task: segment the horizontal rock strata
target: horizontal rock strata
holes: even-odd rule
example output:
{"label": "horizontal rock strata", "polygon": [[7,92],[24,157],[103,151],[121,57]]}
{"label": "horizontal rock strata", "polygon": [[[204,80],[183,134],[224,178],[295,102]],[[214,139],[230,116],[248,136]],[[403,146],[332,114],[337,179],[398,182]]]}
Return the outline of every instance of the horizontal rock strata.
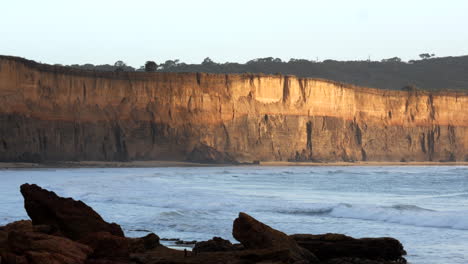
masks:
{"label": "horizontal rock strata", "polygon": [[90,160],[113,161],[140,160],[195,160],[219,163],[212,158],[220,157],[220,162],[269,161],[468,161],[468,96],[462,93],[450,92],[392,91],[358,87],[324,80],[275,75],[181,73],[96,72],[44,65],[17,58],[2,56],[0,60],[0,161],[31,161]]}

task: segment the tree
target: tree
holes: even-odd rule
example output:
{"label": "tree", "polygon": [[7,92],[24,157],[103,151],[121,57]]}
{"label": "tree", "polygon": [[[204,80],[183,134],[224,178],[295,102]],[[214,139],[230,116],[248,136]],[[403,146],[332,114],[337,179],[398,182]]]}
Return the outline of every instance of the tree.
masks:
{"label": "tree", "polygon": [[280,58],[276,58],[272,60],[274,63],[282,63],[282,60]]}
{"label": "tree", "polygon": [[166,61],[161,65],[164,70],[168,70],[169,69],[175,67],[179,64],[179,60],[177,59],[175,60],[168,60]]}
{"label": "tree", "polygon": [[259,58],[252,60],[248,61],[247,64],[262,63],[280,63],[283,61],[279,58],[267,57],[263,58]]}
{"label": "tree", "polygon": [[428,59],[435,56],[435,54],[423,53],[419,55],[420,58],[424,60],[424,59]]}
{"label": "tree", "polygon": [[122,68],[126,66],[126,65],[123,61],[119,60],[120,61],[116,61],[114,65],[116,67],[122,67]]}
{"label": "tree", "polygon": [[405,86],[400,89],[404,91],[413,92],[420,91],[421,89],[415,85],[413,84],[409,84]]}
{"label": "tree", "polygon": [[214,62],[208,57],[206,57],[201,64],[203,65],[207,65],[214,64]]}
{"label": "tree", "polygon": [[145,64],[145,71],[148,72],[155,72],[157,70],[158,66],[154,61],[147,61]]}
{"label": "tree", "polygon": [[124,71],[124,69],[127,65],[122,61],[120,60],[116,62],[115,61],[114,68],[115,66],[115,71],[118,72]]}
{"label": "tree", "polygon": [[392,57],[394,58],[384,59],[380,62],[385,63],[399,63],[403,61],[398,57]]}

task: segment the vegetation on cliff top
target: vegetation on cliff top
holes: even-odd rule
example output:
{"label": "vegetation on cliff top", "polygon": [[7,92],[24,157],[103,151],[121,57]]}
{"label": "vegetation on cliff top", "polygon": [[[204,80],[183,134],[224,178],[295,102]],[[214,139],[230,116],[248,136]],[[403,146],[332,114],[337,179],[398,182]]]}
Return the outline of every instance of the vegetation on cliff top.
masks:
{"label": "vegetation on cliff top", "polygon": [[[410,85],[426,90],[468,90],[468,56],[435,58],[428,54],[421,54],[421,60],[405,62],[397,57],[379,61],[343,61],[327,60],[319,62],[301,59],[291,59],[287,62],[280,59],[271,57],[254,59],[245,63],[217,63],[208,58],[199,64],[188,64],[175,60],[169,60],[157,66],[157,71],[164,72],[196,72],[219,73],[259,73],[293,75],[300,77],[307,77],[327,79],[356,85],[383,89],[398,90]],[[98,65],[95,69],[103,69],[102,65]],[[72,65],[72,67],[87,68],[82,66]],[[145,71],[145,67],[141,67],[139,71]]]}
{"label": "vegetation on cliff top", "polygon": [[137,69],[127,65],[122,61],[118,61],[114,64],[95,65],[91,64],[74,64],[67,66],[74,69],[98,71],[129,72],[195,72],[218,73],[254,73],[292,75],[303,77],[326,79],[361,86],[392,90],[407,89],[404,87],[411,87],[424,90],[468,90],[468,56],[435,58],[433,54],[423,53],[420,60],[405,62],[397,57],[376,61],[343,61],[327,60],[320,62],[302,59],[291,59],[287,61],[271,57],[254,59],[244,63],[217,63],[207,57],[199,64],[188,64],[175,60],[169,60],[159,64],[153,61],[147,61],[145,65]]}

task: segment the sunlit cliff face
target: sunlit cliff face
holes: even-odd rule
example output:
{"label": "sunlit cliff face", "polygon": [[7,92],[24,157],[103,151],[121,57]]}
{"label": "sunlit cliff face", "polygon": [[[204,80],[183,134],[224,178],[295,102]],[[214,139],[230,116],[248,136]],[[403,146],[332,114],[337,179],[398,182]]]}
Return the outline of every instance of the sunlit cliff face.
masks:
{"label": "sunlit cliff face", "polygon": [[468,95],[459,93],[430,93],[414,91],[390,91],[358,87],[317,79],[301,79],[289,76],[182,73],[88,72],[59,67],[41,65],[18,58],[0,57],[0,161],[86,160],[184,160],[193,149],[201,144],[209,146],[220,152],[228,153],[240,161],[265,160],[368,161],[415,161],[468,160]]}

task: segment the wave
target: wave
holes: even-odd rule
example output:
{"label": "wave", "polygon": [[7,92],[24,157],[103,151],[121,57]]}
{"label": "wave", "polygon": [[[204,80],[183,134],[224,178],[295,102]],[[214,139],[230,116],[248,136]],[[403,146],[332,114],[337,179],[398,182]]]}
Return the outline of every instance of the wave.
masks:
{"label": "wave", "polygon": [[437,211],[430,209],[420,207],[415,205],[399,204],[388,206],[358,205],[354,205],[343,203],[331,205],[313,205],[308,208],[294,208],[286,210],[279,210],[275,212],[286,214],[320,216],[338,218],[343,218],[383,222],[421,227],[448,228],[462,230],[468,230],[468,211]]}
{"label": "wave", "polygon": [[415,205],[401,204],[395,204],[397,205],[390,206],[390,208],[403,211],[405,210],[410,211],[430,211],[435,212],[435,210],[423,208]]}

